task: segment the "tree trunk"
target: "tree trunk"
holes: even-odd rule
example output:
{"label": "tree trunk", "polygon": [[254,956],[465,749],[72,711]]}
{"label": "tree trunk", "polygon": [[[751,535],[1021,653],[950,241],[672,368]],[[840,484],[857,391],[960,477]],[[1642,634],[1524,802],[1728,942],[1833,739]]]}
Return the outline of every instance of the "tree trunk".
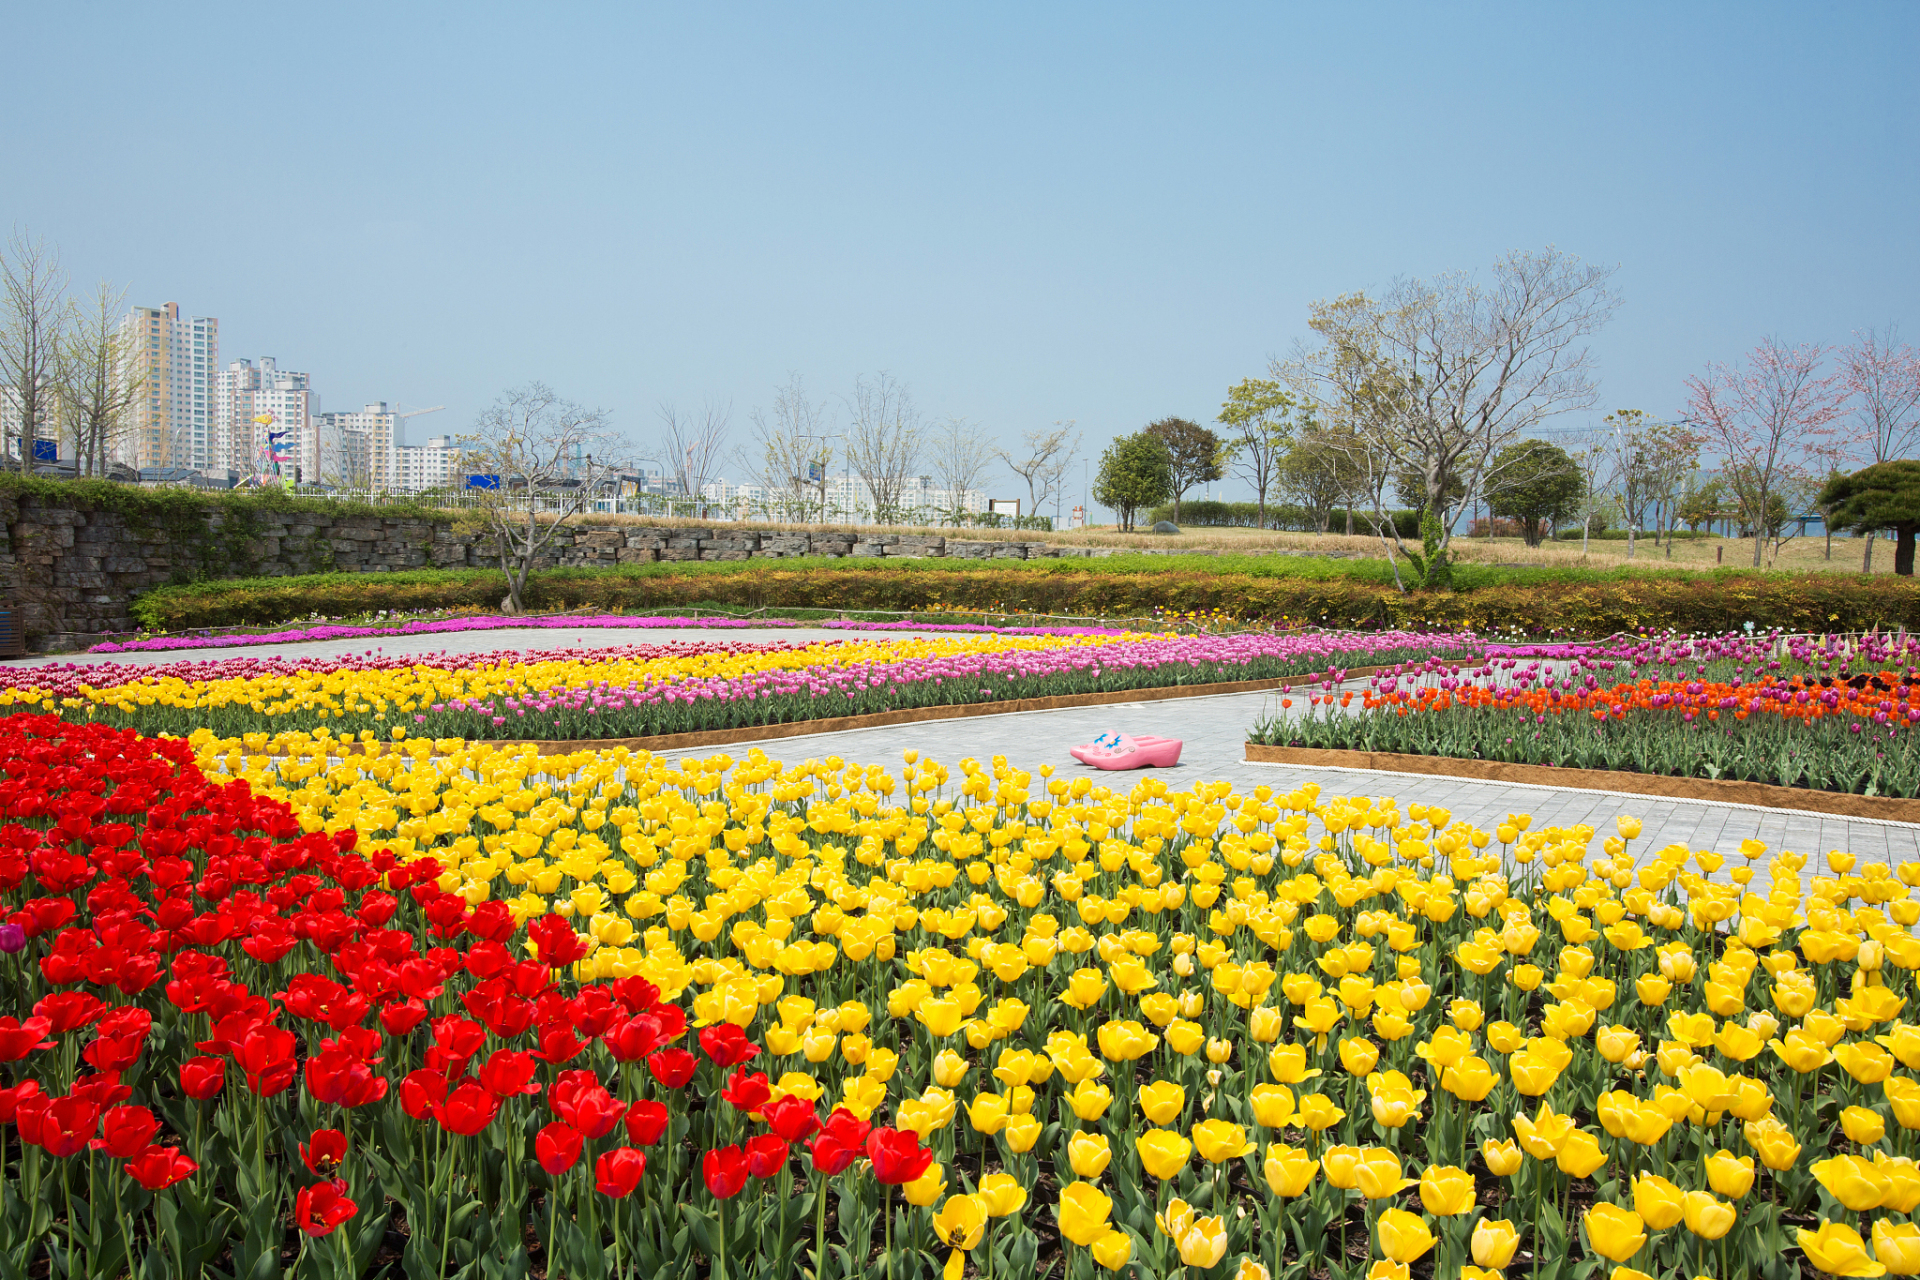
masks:
{"label": "tree trunk", "polygon": [[1874,531],[1870,530],[1865,533],[1863,559],[1861,573],[1866,574],[1872,573],[1872,561],[1874,537]]}
{"label": "tree trunk", "polygon": [[1916,531],[1920,531],[1920,525],[1904,524],[1896,527],[1895,534],[1896,540],[1894,573],[1899,576],[1913,576],[1914,568]]}

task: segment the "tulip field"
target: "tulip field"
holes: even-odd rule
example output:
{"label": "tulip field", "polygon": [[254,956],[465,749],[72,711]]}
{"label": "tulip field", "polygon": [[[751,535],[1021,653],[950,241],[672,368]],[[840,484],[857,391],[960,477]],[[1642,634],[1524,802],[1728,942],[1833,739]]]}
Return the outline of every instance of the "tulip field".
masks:
{"label": "tulip field", "polygon": [[[529,727],[592,726],[595,704],[654,690],[780,697],[858,703],[876,681],[1035,686],[1128,674],[1409,664],[1389,680],[1444,688],[1471,660],[1518,681],[1632,675],[1826,672],[1853,715],[1861,670],[1904,672],[1906,651],[1786,649],[1766,639],[1572,652],[1488,649],[1466,637],[1293,638],[1292,649],[1101,634],[481,656],[441,663],[378,658],[12,670],[0,729],[0,1277],[311,1277],[1038,1278],[1648,1278],[1920,1275],[1920,1021],[1904,1022],[1920,965],[1920,870],[1764,846],[1650,848],[1627,813],[1605,828],[1544,826],[1517,812],[1484,829],[1444,809],[1295,785],[1174,784],[1154,773],[1066,777],[1004,759],[803,760],[595,746],[548,757],[495,733],[429,733],[533,705]],[[340,737],[379,733],[384,753],[342,753]]]}
{"label": "tulip field", "polygon": [[1274,745],[1378,751],[1744,781],[1877,796],[1920,797],[1920,643],[1904,635],[1845,643],[1734,635],[1699,639],[1656,638],[1603,645],[1496,646],[1474,665],[1437,654],[1377,675],[1356,701],[1350,691],[1309,695],[1309,716],[1295,719],[1269,718],[1249,734],[1253,741]]}

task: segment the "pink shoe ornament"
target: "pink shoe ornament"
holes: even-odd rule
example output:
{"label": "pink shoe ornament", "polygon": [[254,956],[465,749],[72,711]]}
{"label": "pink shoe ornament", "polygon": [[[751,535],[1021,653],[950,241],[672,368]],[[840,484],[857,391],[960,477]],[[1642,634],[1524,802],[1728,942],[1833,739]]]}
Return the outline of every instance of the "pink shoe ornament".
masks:
{"label": "pink shoe ornament", "polygon": [[1147,736],[1134,736],[1115,734],[1101,734],[1091,743],[1070,748],[1070,754],[1088,766],[1104,770],[1127,770],[1148,767],[1167,768],[1178,764],[1183,745],[1181,740]]}

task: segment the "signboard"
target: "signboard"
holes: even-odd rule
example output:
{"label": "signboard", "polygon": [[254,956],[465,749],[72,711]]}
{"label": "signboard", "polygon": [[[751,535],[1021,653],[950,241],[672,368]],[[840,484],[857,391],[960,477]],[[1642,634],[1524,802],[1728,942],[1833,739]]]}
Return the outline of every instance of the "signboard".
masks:
{"label": "signboard", "polygon": [[1009,516],[1017,518],[1021,513],[1021,500],[1015,499],[1011,500],[990,500],[988,509],[990,513]]}
{"label": "signboard", "polygon": [[469,474],[466,478],[465,488],[469,489],[484,490],[497,490],[501,488],[500,477],[496,475]]}
{"label": "signboard", "polygon": [[33,457],[36,462],[45,463],[57,463],[59,458],[57,441],[36,439],[33,443]]}

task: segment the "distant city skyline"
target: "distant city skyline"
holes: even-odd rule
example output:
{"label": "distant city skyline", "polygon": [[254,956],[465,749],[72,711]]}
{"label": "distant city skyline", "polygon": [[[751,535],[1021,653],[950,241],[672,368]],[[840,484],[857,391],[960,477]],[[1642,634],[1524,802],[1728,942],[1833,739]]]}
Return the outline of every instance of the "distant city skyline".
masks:
{"label": "distant city skyline", "polygon": [[[113,280],[134,304],[220,318],[220,350],[309,372],[327,404],[447,404],[435,433],[459,434],[502,389],[536,379],[611,413],[640,456],[655,442],[657,404],[731,403],[735,445],[791,371],[829,400],[883,369],[907,385],[930,418],[963,417],[1003,443],[1055,420],[1078,420],[1090,462],[1110,439],[1170,414],[1210,423],[1227,389],[1304,336],[1308,302],[1414,275],[1483,270],[1504,251],[1553,245],[1618,269],[1623,308],[1594,342],[1601,401],[1567,426],[1624,406],[1671,418],[1708,361],[1734,361],[1763,337],[1833,345],[1892,322],[1919,338],[1920,254],[1908,229],[1920,194],[1920,90],[1907,68],[1920,28],[1915,6],[1868,3],[1817,10],[1795,5],[1615,5],[1604,12],[1519,6],[971,8],[947,12],[838,7],[759,13],[593,5],[538,13],[485,7],[461,15],[349,4],[302,12],[218,6],[191,25],[163,11],[36,8],[9,22],[21,46],[47,50],[0,83],[0,164],[36,178],[10,187],[5,220],[56,243],[77,286]],[[209,26],[328,69],[328,93],[291,92],[285,79],[208,79],[184,129],[172,111],[130,117],[116,100],[70,92],[72,56],[100,83],[193,82]],[[282,165],[214,162],[234,148],[299,159],[294,200]],[[996,468],[992,496],[1014,496],[1019,482]]]}

